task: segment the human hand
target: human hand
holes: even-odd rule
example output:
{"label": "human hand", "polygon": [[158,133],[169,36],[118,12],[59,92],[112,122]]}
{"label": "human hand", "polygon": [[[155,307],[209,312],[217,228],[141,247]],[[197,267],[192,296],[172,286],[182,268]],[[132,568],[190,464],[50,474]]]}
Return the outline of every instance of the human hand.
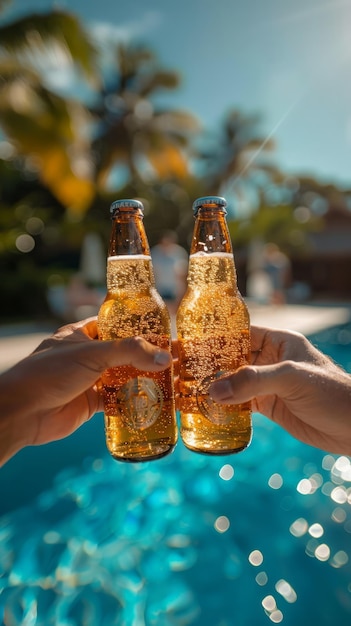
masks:
{"label": "human hand", "polygon": [[143,370],[154,371],[162,370],[171,365],[171,356],[168,352],[150,344],[143,339],[134,337],[115,341],[97,341],[97,326],[94,318],[62,327],[51,337],[43,341],[34,352],[7,371],[0,375],[0,465],[6,461],[23,447],[30,445],[38,445],[66,437],[74,431],[98,411],[103,409],[102,400],[98,390],[99,378],[102,372],[109,367],[129,364]]}
{"label": "human hand", "polygon": [[301,334],[290,331],[275,330],[253,326],[251,330],[252,338],[252,364],[241,368],[233,374],[212,383],[208,391],[215,402],[237,404],[252,400],[252,408],[273,420],[295,437],[303,442],[329,452],[350,455],[351,451],[351,376],[344,371],[318,350]]}

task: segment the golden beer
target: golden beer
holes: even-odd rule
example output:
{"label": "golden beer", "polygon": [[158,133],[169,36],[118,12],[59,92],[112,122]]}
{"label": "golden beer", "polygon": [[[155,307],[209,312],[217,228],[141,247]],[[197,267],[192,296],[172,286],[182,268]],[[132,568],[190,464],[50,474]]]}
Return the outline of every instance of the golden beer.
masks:
{"label": "golden beer", "polygon": [[[114,458],[126,461],[145,461],[162,457],[171,452],[175,445],[177,437],[173,385],[173,375],[172,366],[161,372],[150,372],[139,370],[130,366],[121,366],[107,369],[102,376],[107,447]],[[119,339],[135,336],[139,336],[164,349],[171,349],[171,335],[169,315],[165,304],[155,289],[152,264],[145,233],[140,238],[142,245],[132,247],[140,252],[136,254],[114,254],[108,257],[107,268],[107,295],[98,315],[99,340]],[[118,203],[114,203],[119,210],[117,220],[124,222],[132,221],[130,232],[141,228],[140,210],[133,214],[133,206],[121,207]],[[112,251],[121,250],[125,252],[126,244],[117,247],[119,235],[114,232],[111,238]],[[121,233],[126,229],[117,224],[117,230]]]}
{"label": "golden beer", "polygon": [[235,267],[223,204],[218,204],[216,198],[206,199],[198,212],[189,262],[188,279],[188,289],[177,312],[177,325],[179,360],[179,407],[181,418],[181,436],[186,446],[195,451],[211,454],[227,454],[240,451],[248,446],[252,435],[250,403],[238,405],[223,405],[215,402],[208,396],[208,386],[217,378],[234,371],[249,362],[250,348],[250,324],[248,310],[237,288]]}

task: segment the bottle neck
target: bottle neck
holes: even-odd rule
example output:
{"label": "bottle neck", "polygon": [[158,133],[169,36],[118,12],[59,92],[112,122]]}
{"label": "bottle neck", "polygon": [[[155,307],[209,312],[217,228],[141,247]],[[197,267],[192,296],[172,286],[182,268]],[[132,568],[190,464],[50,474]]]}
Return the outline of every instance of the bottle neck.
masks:
{"label": "bottle neck", "polygon": [[155,283],[151,259],[148,255],[127,255],[109,256],[107,264],[107,289],[109,293],[127,292],[134,294],[134,299],[142,294],[148,293],[155,287]]}
{"label": "bottle neck", "polygon": [[210,207],[201,207],[197,213],[192,243],[190,251],[188,278],[188,284],[189,288],[202,286],[205,287],[210,285],[230,285],[233,290],[237,291],[237,282],[231,240],[226,220],[226,211],[221,207],[212,206]]}
{"label": "bottle neck", "polygon": [[128,207],[120,207],[112,217],[112,228],[109,248],[107,268],[107,287],[110,294],[117,291],[148,292],[155,284],[150,252],[148,241],[143,223],[143,215],[140,209]]}
{"label": "bottle neck", "polygon": [[190,255],[202,252],[207,254],[220,253],[227,253],[232,254],[232,248],[230,236],[226,220],[226,211],[221,207],[204,207],[200,208],[196,216],[196,219],[191,247],[190,251]]}
{"label": "bottle neck", "polygon": [[150,256],[150,250],[143,222],[143,216],[141,210],[137,209],[121,207],[112,217],[112,228],[109,249],[109,257],[132,255],[137,255]]}

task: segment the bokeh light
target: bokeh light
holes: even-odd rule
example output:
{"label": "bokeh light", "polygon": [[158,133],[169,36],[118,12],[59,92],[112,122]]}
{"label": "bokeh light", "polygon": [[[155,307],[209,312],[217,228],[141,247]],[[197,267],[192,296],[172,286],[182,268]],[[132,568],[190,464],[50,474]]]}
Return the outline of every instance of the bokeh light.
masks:
{"label": "bokeh light", "polygon": [[20,234],[16,239],[15,243],[16,247],[20,252],[24,253],[28,253],[30,252],[34,249],[35,245],[35,241],[33,237],[31,235],[27,234]]}

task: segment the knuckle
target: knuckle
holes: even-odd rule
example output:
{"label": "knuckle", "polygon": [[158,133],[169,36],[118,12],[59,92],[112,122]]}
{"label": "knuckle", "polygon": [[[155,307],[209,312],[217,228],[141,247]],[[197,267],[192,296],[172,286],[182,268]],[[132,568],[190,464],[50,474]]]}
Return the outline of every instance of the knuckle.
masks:
{"label": "knuckle", "polygon": [[301,364],[298,362],[291,359],[283,361],[280,365],[280,368],[282,373],[287,374],[292,372],[301,369]]}
{"label": "knuckle", "polygon": [[133,352],[138,351],[145,348],[145,341],[142,337],[136,336],[131,336],[133,337],[129,337],[124,340],[126,349],[131,351]]}
{"label": "knuckle", "polygon": [[242,366],[237,372],[238,376],[240,376],[245,382],[250,383],[254,381],[256,379],[257,375],[257,371],[256,367],[252,366]]}

